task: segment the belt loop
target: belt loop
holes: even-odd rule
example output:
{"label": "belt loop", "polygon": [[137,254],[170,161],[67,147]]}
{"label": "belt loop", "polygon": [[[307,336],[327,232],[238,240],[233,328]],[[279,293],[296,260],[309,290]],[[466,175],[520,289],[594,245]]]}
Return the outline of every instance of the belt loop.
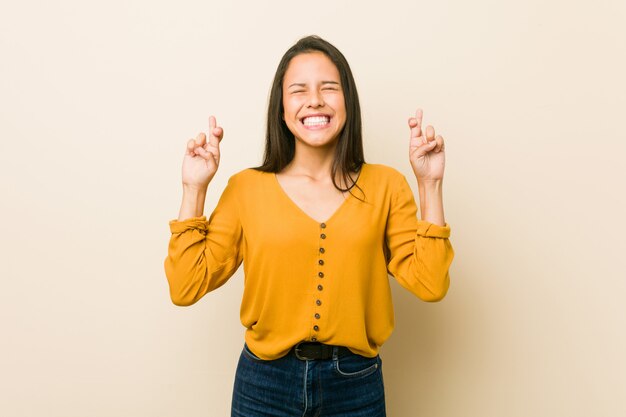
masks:
{"label": "belt loop", "polygon": [[334,360],[335,362],[338,358],[338,346],[333,346],[332,355],[333,362]]}

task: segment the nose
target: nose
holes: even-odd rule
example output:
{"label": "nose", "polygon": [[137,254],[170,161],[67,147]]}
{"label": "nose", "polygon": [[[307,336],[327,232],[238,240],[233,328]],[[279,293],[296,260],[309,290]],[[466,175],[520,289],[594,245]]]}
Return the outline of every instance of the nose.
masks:
{"label": "nose", "polygon": [[323,107],[325,104],[322,95],[319,91],[315,90],[312,90],[309,96],[308,103],[309,101],[308,106],[311,107]]}

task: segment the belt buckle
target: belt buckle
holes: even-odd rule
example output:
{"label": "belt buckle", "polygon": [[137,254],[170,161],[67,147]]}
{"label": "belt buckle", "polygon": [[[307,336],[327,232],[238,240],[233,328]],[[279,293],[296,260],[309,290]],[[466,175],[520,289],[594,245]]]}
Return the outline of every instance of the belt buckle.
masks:
{"label": "belt buckle", "polygon": [[310,358],[305,356],[301,356],[300,353],[300,345],[306,342],[300,342],[295,346],[294,351],[297,358],[301,360],[313,360],[313,358]]}

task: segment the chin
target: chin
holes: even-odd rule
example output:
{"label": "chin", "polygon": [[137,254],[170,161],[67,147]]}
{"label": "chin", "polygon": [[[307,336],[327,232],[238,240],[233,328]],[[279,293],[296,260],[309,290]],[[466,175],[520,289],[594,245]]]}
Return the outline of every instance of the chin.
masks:
{"label": "chin", "polygon": [[305,140],[299,139],[298,141],[303,145],[308,147],[321,149],[334,147],[337,144],[337,140],[318,140],[320,141],[312,140]]}

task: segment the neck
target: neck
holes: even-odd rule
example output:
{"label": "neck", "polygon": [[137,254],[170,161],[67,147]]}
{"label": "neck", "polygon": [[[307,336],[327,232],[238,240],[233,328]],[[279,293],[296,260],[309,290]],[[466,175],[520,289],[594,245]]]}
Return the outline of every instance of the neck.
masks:
{"label": "neck", "polygon": [[281,172],[292,175],[304,175],[312,178],[316,180],[331,180],[331,175],[332,167],[335,155],[335,146],[317,148],[305,146],[296,142],[295,154],[293,160]]}

